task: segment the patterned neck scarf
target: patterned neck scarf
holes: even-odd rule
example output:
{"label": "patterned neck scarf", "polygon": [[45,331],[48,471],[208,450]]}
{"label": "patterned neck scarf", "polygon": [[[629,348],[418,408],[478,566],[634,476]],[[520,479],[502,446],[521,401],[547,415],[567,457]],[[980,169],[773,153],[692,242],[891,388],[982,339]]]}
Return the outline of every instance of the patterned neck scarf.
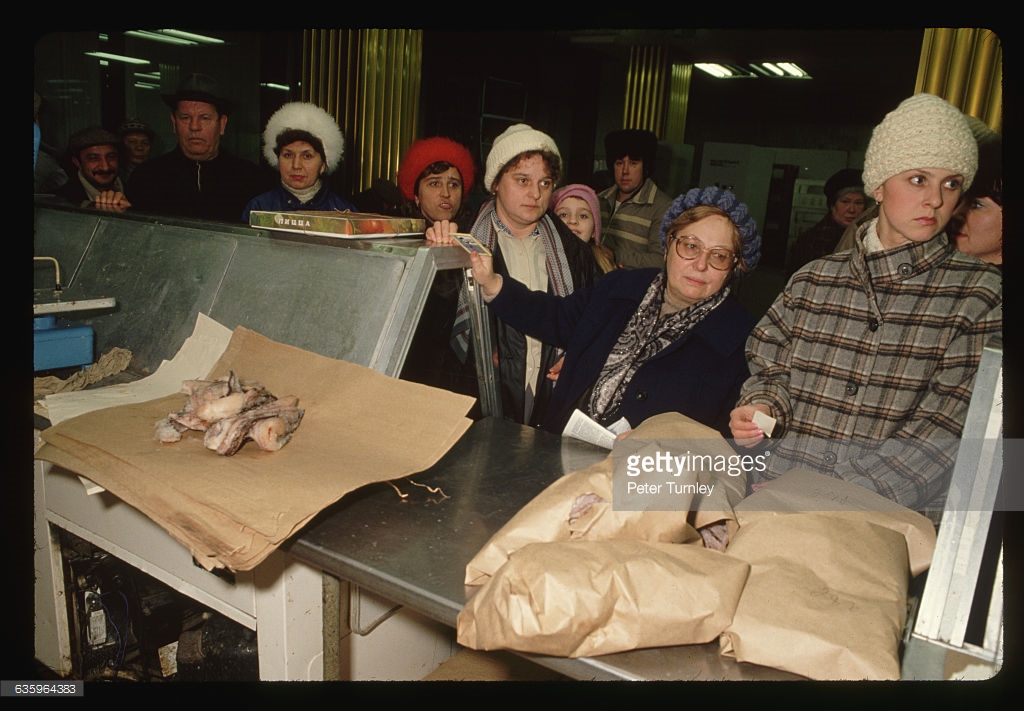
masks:
{"label": "patterned neck scarf", "polygon": [[591,416],[600,422],[615,419],[625,391],[638,369],[664,349],[684,336],[718,306],[722,303],[731,289],[727,287],[697,303],[659,318],[664,298],[666,274],[663,270],[652,282],[634,314],[626,325],[612,349],[591,392],[588,405]]}
{"label": "patterned neck scarf", "polygon": [[[566,258],[557,230],[549,215],[546,212],[536,225],[533,234],[539,233],[545,250],[545,258],[549,282],[556,295],[565,296],[573,292],[572,278]],[[500,228],[512,235],[510,230],[501,222],[496,209],[496,201],[492,201],[482,208],[470,233],[488,247],[493,253],[497,239],[497,229]]]}

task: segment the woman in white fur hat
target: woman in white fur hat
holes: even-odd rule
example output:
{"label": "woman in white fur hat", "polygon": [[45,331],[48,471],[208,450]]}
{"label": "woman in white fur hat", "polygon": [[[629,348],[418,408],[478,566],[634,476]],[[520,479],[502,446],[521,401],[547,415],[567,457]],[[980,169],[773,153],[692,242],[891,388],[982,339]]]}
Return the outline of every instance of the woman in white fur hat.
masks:
{"label": "woman in white fur hat", "polygon": [[340,163],[344,149],[344,137],[336,121],[329,113],[312,103],[292,102],[284,105],[271,116],[263,133],[264,155],[269,164],[280,171],[280,185],[252,199],[243,213],[243,221],[249,223],[249,215],[252,210],[269,211],[359,211],[352,203],[332,193],[325,179]]}
{"label": "woman in white fur hat", "polygon": [[[469,231],[494,254],[494,271],[514,277],[531,288],[563,296],[594,282],[600,273],[589,247],[573,234],[566,225],[549,211],[553,192],[561,175],[561,158],[554,140],[548,135],[526,124],[514,124],[496,137],[486,160],[484,186],[495,197],[482,205]],[[504,417],[521,423],[540,426],[544,419],[554,384],[547,376],[563,354],[561,350],[524,334],[499,320],[492,320],[497,347],[495,353]],[[462,355],[468,347],[468,301],[462,291],[453,336],[453,347]],[[425,238],[433,244],[455,244],[449,234],[458,230],[458,224],[443,220],[430,225]]]}
{"label": "woman in white fur hat", "polygon": [[[863,178],[865,191],[878,202],[878,215],[858,227],[853,248],[817,259],[797,271],[750,335],[747,346],[750,373],[729,423],[733,435],[741,446],[768,445],[773,453],[753,489],[798,467],[859,484],[904,506],[925,512],[941,512],[983,347],[1002,330],[1002,287],[1000,271],[960,252],[944,231],[963,192],[972,184],[978,165],[977,143],[963,112],[934,94],[919,93],[903,101],[874,128],[865,156]],[[776,420],[771,432],[752,421],[756,410]]]}

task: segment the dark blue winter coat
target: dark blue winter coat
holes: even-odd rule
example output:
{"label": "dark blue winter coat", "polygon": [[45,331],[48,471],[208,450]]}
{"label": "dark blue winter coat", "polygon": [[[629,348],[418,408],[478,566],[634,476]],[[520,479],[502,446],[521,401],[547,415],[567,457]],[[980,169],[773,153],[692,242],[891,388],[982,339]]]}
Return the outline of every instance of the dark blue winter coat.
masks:
{"label": "dark blue winter coat", "polygon": [[280,185],[269,191],[252,198],[247,205],[241,219],[248,225],[250,212],[254,210],[279,212],[284,211],[333,211],[333,210],[358,212],[357,208],[350,202],[332,193],[325,181],[321,188],[311,200],[302,204],[297,197]]}
{"label": "dark blue winter coat", "polygon": [[[521,283],[506,276],[499,294],[487,305],[503,321],[525,333],[566,350],[566,357],[541,427],[560,435],[571,413],[598,378],[609,353],[660,269],[647,268],[609,272],[593,285],[562,298],[541,292],[531,292]],[[653,415],[675,410],[721,432],[727,439],[732,436],[728,426],[730,412],[735,406],[741,386],[749,375],[744,345],[755,320],[731,295],[688,333],[640,367],[628,385],[616,418],[623,415],[634,428]]]}

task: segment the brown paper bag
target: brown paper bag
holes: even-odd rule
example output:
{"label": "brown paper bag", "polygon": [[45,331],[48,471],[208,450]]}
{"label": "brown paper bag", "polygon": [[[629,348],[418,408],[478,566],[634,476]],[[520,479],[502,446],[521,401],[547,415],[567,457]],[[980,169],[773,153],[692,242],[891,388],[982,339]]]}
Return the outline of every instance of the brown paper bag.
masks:
{"label": "brown paper bag", "polygon": [[731,623],[720,638],[720,652],[741,661],[777,668],[817,680],[891,680],[900,678],[898,648],[905,622],[909,569],[906,541],[900,533],[871,521],[871,515],[859,520],[853,512],[764,515],[743,521],[725,556],[747,561],[752,567]]}
{"label": "brown paper bag", "polygon": [[481,585],[507,562],[509,555],[531,543],[582,540],[600,541],[618,539],[681,543],[701,543],[700,535],[689,525],[685,512],[625,512],[612,510],[611,456],[586,469],[563,476],[543,491],[512,517],[481,549],[467,565],[465,580],[466,585]]}
{"label": "brown paper bag", "polygon": [[911,575],[918,576],[930,566],[936,543],[937,536],[934,524],[926,517],[864,487],[833,477],[801,469],[793,469],[760,489],[734,507],[739,525],[746,525],[761,517],[796,512],[828,511],[839,517],[852,517],[857,520],[868,521],[891,529],[903,535],[906,540]]}
{"label": "brown paper bag", "polygon": [[[691,511],[622,511],[613,509],[612,478],[617,453],[613,452],[603,460],[585,469],[565,475],[544,490],[514,516],[493,536],[467,565],[465,579],[466,585],[480,585],[505,564],[510,554],[528,544],[537,542],[627,540],[704,545],[695,527],[722,520],[728,521],[731,533],[736,527],[732,506],[742,498],[746,479],[695,472],[697,483],[714,484],[713,495],[694,497]],[[629,434],[630,439],[645,440],[643,447],[665,450],[671,448],[673,441],[684,440],[704,454],[736,454],[718,432],[678,413],[665,413],[647,419]]]}
{"label": "brown paper bag", "polygon": [[728,626],[750,568],[742,560],[692,545],[622,540],[618,541],[576,541],[528,544],[512,553],[500,570],[473,596],[457,617],[457,641],[464,646],[481,650],[505,649],[564,657],[593,656],[641,648],[703,643],[713,640]]}

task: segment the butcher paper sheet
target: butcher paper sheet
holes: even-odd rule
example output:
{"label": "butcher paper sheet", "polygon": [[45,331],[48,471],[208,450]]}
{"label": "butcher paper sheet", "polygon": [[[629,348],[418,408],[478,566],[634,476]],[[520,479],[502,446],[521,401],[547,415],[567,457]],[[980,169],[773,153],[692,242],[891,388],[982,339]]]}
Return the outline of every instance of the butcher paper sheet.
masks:
{"label": "butcher paper sheet", "polygon": [[154,438],[155,422],[184,406],[186,394],[176,393],[152,400],[87,412],[44,430],[36,457],[64,467],[91,480],[151,518],[191,551],[205,568],[252,569],[320,511],[362,485],[401,478],[424,470],[435,464],[472,424],[466,416],[474,398],[386,376],[366,367],[326,357],[271,340],[240,326],[207,379],[219,378],[233,370],[241,379],[258,381],[277,397],[296,396],[306,415],[289,443],[281,450],[267,453],[250,441],[232,456],[222,456],[204,447],[202,431],[187,431],[179,443],[161,443]]}

